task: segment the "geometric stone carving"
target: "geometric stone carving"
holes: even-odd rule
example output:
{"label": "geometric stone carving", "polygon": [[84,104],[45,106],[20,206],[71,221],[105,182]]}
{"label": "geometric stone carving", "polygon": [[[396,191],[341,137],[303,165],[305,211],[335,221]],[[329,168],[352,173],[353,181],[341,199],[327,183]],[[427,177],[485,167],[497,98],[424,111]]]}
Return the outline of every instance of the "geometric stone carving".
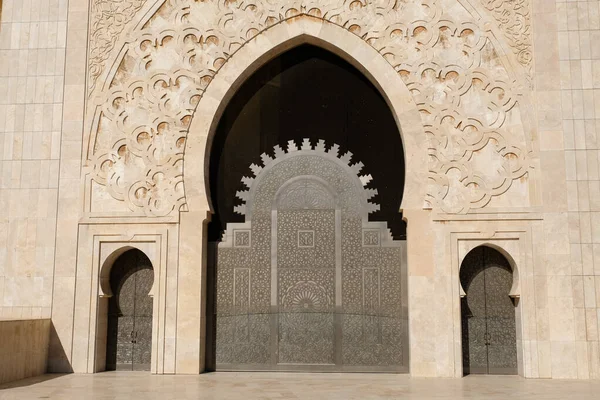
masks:
{"label": "geometric stone carving", "polygon": [[[370,201],[377,191],[366,187],[371,181],[371,176],[360,176],[362,164],[352,162],[350,153],[339,156],[337,144],[327,148],[322,139],[313,145],[306,138],[299,148],[292,140],[285,150],[276,145],[273,154],[261,154],[262,163],[251,165],[252,175],[241,179],[248,190],[237,192],[244,203],[236,208],[247,220],[242,223],[229,223],[217,256],[217,313],[216,360],[218,369],[293,369],[308,365],[313,369],[340,370],[344,368],[398,370],[406,366],[406,325],[403,314],[402,298],[406,295],[402,289],[405,242],[393,240],[385,222],[368,222],[368,214],[379,207]],[[248,248],[237,245],[240,233],[253,235]],[[243,284],[238,282],[239,270],[244,270]],[[245,302],[241,308],[238,299],[240,291]]]}
{"label": "geometric stone carving", "polygon": [[234,247],[250,247],[250,239],[251,231],[249,230],[234,230]]}
{"label": "geometric stone carving", "polygon": [[[166,216],[178,211],[185,202],[183,187],[183,153],[190,123],[198,101],[223,64],[246,42],[270,27],[300,15],[310,15],[340,26],[355,34],[380,53],[406,84],[419,110],[427,139],[429,158],[429,182],[426,201],[434,208],[447,213],[463,213],[486,206],[495,197],[503,196],[513,185],[520,185],[519,193],[527,191],[527,181],[532,162],[529,133],[524,131],[519,104],[525,82],[526,71],[517,70],[495,44],[497,39],[488,27],[489,19],[484,20],[457,1],[426,0],[349,2],[343,0],[269,1],[265,0],[224,2],[216,1],[168,0],[127,35],[128,40],[107,84],[97,86],[93,97],[97,110],[87,153],[88,192],[103,199],[102,190],[124,205],[119,210],[147,216]],[[488,2],[485,6],[498,21],[508,43],[515,48],[516,57],[526,68],[529,64],[530,44],[528,4],[521,2]]]}

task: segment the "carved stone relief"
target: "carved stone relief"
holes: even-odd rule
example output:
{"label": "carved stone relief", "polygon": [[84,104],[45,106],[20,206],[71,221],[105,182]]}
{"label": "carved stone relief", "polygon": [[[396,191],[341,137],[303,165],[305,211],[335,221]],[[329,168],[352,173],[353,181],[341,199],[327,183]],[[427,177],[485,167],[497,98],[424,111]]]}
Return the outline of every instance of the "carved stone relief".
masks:
{"label": "carved stone relief", "polygon": [[93,0],[91,3],[91,16],[92,16],[89,41],[90,42],[89,51],[88,86],[89,92],[94,90],[97,80],[104,70],[106,62],[114,48],[119,36],[123,31],[128,23],[133,19],[136,13],[140,10],[147,0]]}
{"label": "carved stone relief", "polygon": [[[237,193],[245,203],[236,209],[246,217],[245,223],[229,223],[217,256],[217,325],[216,360],[218,369],[262,368],[267,369],[293,369],[310,365],[312,369],[339,370],[343,368],[401,370],[406,367],[406,339],[407,325],[403,309],[406,256],[404,250],[405,242],[393,241],[385,223],[368,221],[368,214],[379,207],[369,200],[377,194],[377,190],[364,187],[371,181],[371,176],[360,176],[361,163],[351,164],[351,153],[338,156],[338,145],[327,150],[322,140],[314,147],[305,139],[300,149],[291,141],[286,152],[277,146],[274,158],[267,154],[262,155],[264,165],[252,165],[253,176],[242,179],[248,189]],[[236,246],[236,232],[249,229],[252,233],[251,247],[243,249]],[[242,347],[248,354],[241,354]]]}
{"label": "carved stone relief", "polygon": [[531,14],[530,5],[528,0],[480,0],[488,11],[495,19],[506,38],[516,56],[518,62],[531,72],[532,62],[531,18]]}
{"label": "carved stone relief", "polygon": [[[103,190],[116,200],[115,211],[151,216],[172,216],[185,202],[183,183],[183,152],[193,112],[205,90],[225,62],[245,43],[270,27],[299,15],[308,15],[334,23],[360,37],[382,55],[406,83],[420,112],[429,144],[429,188],[425,201],[434,208],[450,213],[463,213],[486,206],[494,198],[504,194],[514,185],[523,185],[532,164],[529,133],[522,128],[520,105],[524,85],[523,72],[511,70],[491,40],[489,29],[456,0],[380,0],[228,1],[167,0],[137,31],[129,32],[126,51],[105,91],[96,95],[98,109],[87,154],[88,192],[101,198]],[[529,12],[525,2],[486,1],[485,6],[497,20],[520,63],[527,67],[530,62]],[[102,38],[92,48],[93,70],[109,48],[108,40],[117,30],[96,29],[94,35]],[[525,192],[520,204],[529,200]]]}

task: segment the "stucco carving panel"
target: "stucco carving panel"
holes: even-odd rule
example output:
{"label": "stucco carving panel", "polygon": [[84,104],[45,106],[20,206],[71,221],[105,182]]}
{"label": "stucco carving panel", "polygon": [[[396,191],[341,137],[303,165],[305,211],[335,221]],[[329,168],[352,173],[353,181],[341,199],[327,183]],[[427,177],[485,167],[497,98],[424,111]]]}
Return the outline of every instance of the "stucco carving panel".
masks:
{"label": "stucco carving panel", "polygon": [[[523,75],[504,64],[503,57],[494,46],[489,31],[456,0],[355,1],[341,0],[309,1],[219,1],[167,0],[138,31],[128,33],[127,50],[105,93],[97,93],[98,107],[86,163],[90,178],[124,204],[122,208],[138,215],[159,216],[170,215],[185,203],[182,172],[185,141],[195,106],[222,65],[246,42],[271,26],[301,14],[308,15],[334,23],[357,35],[381,54],[406,83],[420,112],[429,144],[429,187],[425,202],[437,209],[451,213],[463,213],[486,206],[493,197],[503,195],[515,181],[526,176],[531,164],[528,136],[523,131],[518,103],[522,99]],[[516,49],[519,62],[529,64],[529,29],[527,8],[521,2],[489,2],[484,5],[498,21],[510,44]],[[478,155],[486,155],[490,163],[478,163]]]}
{"label": "stucco carving panel", "polygon": [[530,73],[532,61],[531,19],[531,15],[530,4],[528,0],[481,0],[483,5],[494,18],[503,33],[516,56],[519,63],[525,67]]}
{"label": "stucco carving panel", "polygon": [[93,90],[98,79],[104,70],[106,61],[110,56],[120,35],[129,23],[146,2],[148,0],[93,0],[91,3],[91,24],[89,40],[90,44],[89,57],[88,80],[88,86],[90,90]]}

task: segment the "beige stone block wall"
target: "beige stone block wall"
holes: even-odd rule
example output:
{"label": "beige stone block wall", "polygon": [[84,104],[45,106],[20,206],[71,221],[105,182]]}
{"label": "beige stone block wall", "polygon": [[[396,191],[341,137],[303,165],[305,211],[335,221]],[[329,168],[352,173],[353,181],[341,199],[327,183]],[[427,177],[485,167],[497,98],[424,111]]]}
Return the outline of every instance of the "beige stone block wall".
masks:
{"label": "beige stone block wall", "polygon": [[538,372],[540,377],[586,379],[600,379],[599,325],[600,269],[600,136],[600,25],[600,1],[557,1],[541,0],[534,3],[533,12],[535,73],[534,77],[540,144],[540,158],[543,180],[543,226],[533,230],[534,257],[535,321]]}
{"label": "beige stone block wall", "polygon": [[[65,11],[67,23],[66,30],[65,78],[64,85],[65,99],[62,114],[63,125],[60,139],[61,163],[59,173],[59,188],[56,233],[56,250],[54,264],[54,283],[52,295],[52,321],[54,330],[50,340],[49,361],[49,372],[73,372],[72,364],[77,251],[78,239],[78,222],[81,216],[79,210],[80,202],[79,191],[81,167],[81,156],[83,136],[83,120],[85,97],[85,78],[89,0],[59,0],[69,6]],[[80,351],[85,351],[86,346],[82,346]]]}
{"label": "beige stone block wall", "polygon": [[0,319],[26,319],[49,318],[51,311],[57,208],[60,144],[62,123],[67,16],[67,0],[3,0],[0,33]]}
{"label": "beige stone block wall", "polygon": [[[560,73],[560,94],[566,180],[567,210],[560,215],[563,225],[568,226],[568,242],[570,257],[557,272],[564,274],[548,282],[548,294],[551,301],[551,331],[553,323],[558,326],[554,331],[557,341],[552,344],[553,362],[553,377],[555,365],[559,370],[561,377],[586,378],[600,378],[599,332],[600,300],[600,63],[600,1],[557,1],[556,6],[556,15],[558,38],[558,53]],[[569,370],[559,367],[566,351],[569,355],[568,359],[576,361],[576,369],[572,363]],[[561,317],[562,309],[566,313]]]}
{"label": "beige stone block wall", "polygon": [[0,321],[0,361],[0,384],[43,374],[46,373],[49,336],[51,323],[49,319]]}

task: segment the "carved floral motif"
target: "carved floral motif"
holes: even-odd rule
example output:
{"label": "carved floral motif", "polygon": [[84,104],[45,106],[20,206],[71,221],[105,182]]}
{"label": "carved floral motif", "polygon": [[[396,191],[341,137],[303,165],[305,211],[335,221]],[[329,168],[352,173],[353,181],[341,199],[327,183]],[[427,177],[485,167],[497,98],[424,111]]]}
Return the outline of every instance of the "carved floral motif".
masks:
{"label": "carved floral motif", "polygon": [[113,50],[119,36],[128,24],[145,3],[147,0],[93,0],[91,3],[91,12],[92,18],[90,32],[90,37],[89,66],[88,72],[89,76],[88,83],[90,92],[94,89],[97,80],[102,73],[105,67],[105,63]]}
{"label": "carved floral motif", "polygon": [[496,20],[499,27],[503,32],[517,58],[518,62],[529,70],[531,69],[532,58],[531,27],[531,14],[528,0],[481,0],[485,7]]}
{"label": "carved floral motif", "polygon": [[[100,117],[90,148],[87,165],[93,179],[130,210],[142,215],[159,216],[170,215],[186,202],[183,190],[183,154],[186,138],[194,110],[205,90],[221,67],[243,44],[266,29],[292,17],[305,14],[334,23],[357,35],[381,54],[406,83],[420,112],[429,144],[429,187],[426,201],[434,208],[451,213],[465,213],[473,209],[485,207],[493,197],[500,196],[529,171],[531,160],[518,106],[522,85],[504,64],[488,36],[489,32],[457,2],[450,0],[278,0],[231,1],[167,0],[139,30],[130,33],[127,51],[110,83],[110,88],[99,97]],[[522,2],[492,1],[486,5],[499,20],[512,45],[519,50],[519,61],[529,63],[529,40],[528,15]],[[100,35],[104,44],[114,30]],[[99,2],[111,9],[114,2]],[[95,46],[105,52],[110,46]],[[127,3],[132,8],[141,1]]]}

